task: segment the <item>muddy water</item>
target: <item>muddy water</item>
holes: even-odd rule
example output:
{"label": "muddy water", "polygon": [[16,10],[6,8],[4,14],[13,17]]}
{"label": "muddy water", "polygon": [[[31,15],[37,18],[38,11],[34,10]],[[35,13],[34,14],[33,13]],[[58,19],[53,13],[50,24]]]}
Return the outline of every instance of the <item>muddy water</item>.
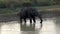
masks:
{"label": "muddy water", "polygon": [[53,14],[47,14],[43,15],[43,24],[42,28],[40,22],[39,24],[40,20],[38,19],[36,19],[36,24],[32,23],[31,25],[28,19],[26,24],[24,24],[24,20],[22,24],[19,23],[19,18],[18,18],[15,16],[10,17],[12,16],[7,17],[9,16],[0,16],[0,34],[60,34],[60,18],[59,14],[57,15],[56,13],[56,15],[52,13]]}
{"label": "muddy water", "polygon": [[21,24],[17,21],[4,22],[1,22],[0,25],[0,34],[60,34],[60,21],[59,17],[53,17],[51,18],[47,18],[43,19],[44,21],[43,20],[43,25],[41,29],[41,24],[38,22],[40,22],[37,18],[36,23],[37,24],[32,23],[31,25],[28,19],[26,24],[23,23]]}

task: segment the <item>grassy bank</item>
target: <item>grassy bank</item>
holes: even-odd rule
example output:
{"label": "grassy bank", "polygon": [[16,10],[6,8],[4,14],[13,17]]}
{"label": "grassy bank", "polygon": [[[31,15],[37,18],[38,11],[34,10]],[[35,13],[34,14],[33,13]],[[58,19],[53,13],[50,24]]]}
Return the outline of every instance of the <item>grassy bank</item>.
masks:
{"label": "grassy bank", "polygon": [[[49,11],[54,12],[52,11],[57,12],[59,11],[60,13],[60,5],[55,5],[53,6],[47,6],[35,7],[36,8],[37,8],[40,13],[40,11],[43,12],[47,12]],[[8,8],[1,9],[0,7],[0,15],[8,15],[17,14],[20,10],[21,8],[12,9]]]}

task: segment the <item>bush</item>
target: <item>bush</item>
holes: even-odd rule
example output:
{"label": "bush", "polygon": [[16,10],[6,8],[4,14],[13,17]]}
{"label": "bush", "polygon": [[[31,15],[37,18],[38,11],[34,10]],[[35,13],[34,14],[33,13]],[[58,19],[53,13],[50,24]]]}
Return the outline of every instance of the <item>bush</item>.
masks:
{"label": "bush", "polygon": [[5,4],[0,4],[0,8],[6,8]]}
{"label": "bush", "polygon": [[3,1],[1,0],[0,1],[0,8],[6,8],[6,7]]}

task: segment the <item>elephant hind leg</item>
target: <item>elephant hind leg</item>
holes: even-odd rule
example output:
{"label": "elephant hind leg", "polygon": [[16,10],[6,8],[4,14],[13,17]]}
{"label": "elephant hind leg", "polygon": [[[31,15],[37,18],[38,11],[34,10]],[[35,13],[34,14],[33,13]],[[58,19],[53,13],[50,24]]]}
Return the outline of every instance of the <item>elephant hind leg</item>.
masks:
{"label": "elephant hind leg", "polygon": [[30,23],[32,23],[32,18],[30,18]]}
{"label": "elephant hind leg", "polygon": [[35,24],[36,22],[35,17],[33,17],[33,20]]}
{"label": "elephant hind leg", "polygon": [[24,18],[24,22],[26,23],[26,18]]}

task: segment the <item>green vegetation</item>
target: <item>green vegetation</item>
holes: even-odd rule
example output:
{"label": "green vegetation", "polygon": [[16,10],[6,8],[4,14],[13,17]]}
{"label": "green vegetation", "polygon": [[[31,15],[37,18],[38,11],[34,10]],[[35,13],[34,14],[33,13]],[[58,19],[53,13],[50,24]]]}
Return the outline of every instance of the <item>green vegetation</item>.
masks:
{"label": "green vegetation", "polygon": [[57,5],[57,4],[60,5],[60,1],[58,0],[0,0],[0,8],[4,8],[15,7],[19,7],[17,6],[21,7],[23,3],[30,3],[34,6],[46,6]]}
{"label": "green vegetation", "polygon": [[[9,15],[16,14],[21,11],[19,10],[22,8],[10,9],[6,8],[4,9],[0,9],[0,14]],[[47,9],[59,8],[60,8],[60,5],[56,5],[52,6],[46,6],[42,7],[44,6],[40,7],[34,7],[37,8],[39,12],[42,11],[44,12],[48,10]]]}
{"label": "green vegetation", "polygon": [[26,3],[31,3],[33,7],[37,8],[39,12],[41,9],[43,12],[47,10],[46,9],[56,8],[60,8],[60,2],[59,4],[60,1],[58,0],[0,0],[0,14],[9,15],[17,13],[20,11],[20,6],[21,8],[22,4],[28,2]]}

